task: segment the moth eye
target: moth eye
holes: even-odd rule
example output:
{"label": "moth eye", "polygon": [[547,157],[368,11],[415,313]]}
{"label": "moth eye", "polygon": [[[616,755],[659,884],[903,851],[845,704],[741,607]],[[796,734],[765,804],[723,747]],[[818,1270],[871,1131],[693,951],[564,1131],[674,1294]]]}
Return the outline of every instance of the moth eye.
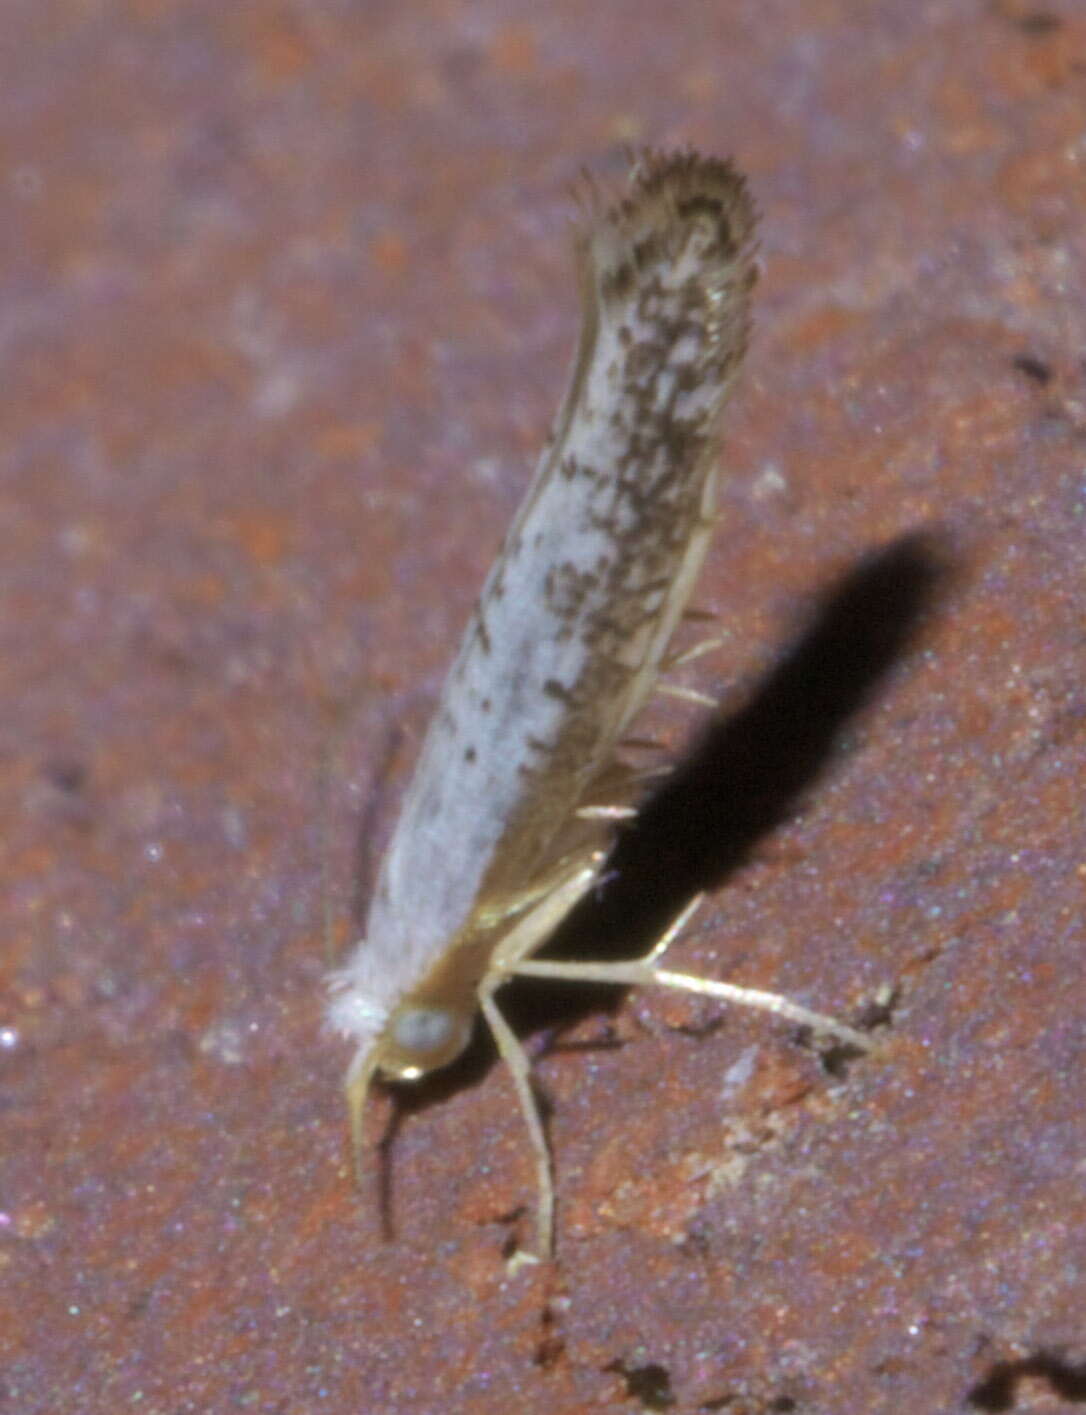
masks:
{"label": "moth eye", "polygon": [[452,1014],[445,1009],[414,1007],[404,1011],[397,1017],[394,1028],[394,1036],[397,1044],[405,1049],[424,1053],[442,1049],[452,1035],[454,1019]]}
{"label": "moth eye", "polygon": [[453,1008],[412,1005],[402,1008],[393,1018],[389,1039],[392,1046],[382,1060],[381,1068],[403,1079],[413,1079],[454,1059],[466,1046],[471,1030],[471,1020]]}

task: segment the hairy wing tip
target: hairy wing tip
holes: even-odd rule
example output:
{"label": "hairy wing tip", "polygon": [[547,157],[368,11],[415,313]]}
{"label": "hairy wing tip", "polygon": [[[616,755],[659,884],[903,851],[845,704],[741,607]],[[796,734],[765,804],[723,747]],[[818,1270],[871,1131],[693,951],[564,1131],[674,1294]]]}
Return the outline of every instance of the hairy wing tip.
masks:
{"label": "hairy wing tip", "polygon": [[749,335],[751,294],[757,279],[756,210],[743,175],[729,160],[705,156],[690,148],[667,150],[645,148],[629,154],[631,169],[626,192],[606,198],[598,185],[587,181],[582,188],[582,220],[578,243],[585,307],[624,320],[633,303],[663,290],[670,294],[677,328],[692,316],[707,332],[702,371],[724,387],[742,359]]}
{"label": "hairy wing tip", "polygon": [[634,197],[651,198],[663,193],[681,209],[684,201],[697,200],[717,206],[733,228],[739,245],[745,244],[751,237],[757,222],[757,213],[744,175],[730,159],[704,155],[690,146],[672,151],[648,147],[631,153]]}
{"label": "hairy wing tip", "polygon": [[607,264],[618,261],[619,255],[648,248],[643,243],[655,233],[682,230],[692,220],[709,218],[715,230],[717,258],[740,272],[741,280],[755,280],[757,210],[744,175],[729,159],[703,155],[691,147],[669,150],[647,147],[627,152],[630,168],[628,189],[619,194],[609,193],[588,171],[582,172],[577,193],[581,216],[579,239],[583,247],[594,247],[597,260]]}

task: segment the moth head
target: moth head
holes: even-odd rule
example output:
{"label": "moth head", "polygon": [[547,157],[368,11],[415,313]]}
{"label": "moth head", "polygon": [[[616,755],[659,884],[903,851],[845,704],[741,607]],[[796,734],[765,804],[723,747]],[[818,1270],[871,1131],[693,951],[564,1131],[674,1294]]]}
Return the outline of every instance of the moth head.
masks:
{"label": "moth head", "polygon": [[[414,1080],[453,1061],[467,1046],[473,1028],[473,1013],[449,1004],[406,1000],[393,1010],[380,1034],[362,1042],[348,1070],[345,1085],[357,1179],[361,1186],[363,1175],[363,1109],[373,1078],[378,1075],[387,1079],[407,1081]],[[346,1031],[355,1016],[349,1011],[353,1000],[349,998],[332,1013],[340,1026]]]}
{"label": "moth head", "polygon": [[377,1068],[385,1078],[397,1080],[414,1080],[455,1060],[467,1046],[473,1028],[473,1016],[454,1006],[445,1004],[405,1001],[393,1012],[377,1046]]}

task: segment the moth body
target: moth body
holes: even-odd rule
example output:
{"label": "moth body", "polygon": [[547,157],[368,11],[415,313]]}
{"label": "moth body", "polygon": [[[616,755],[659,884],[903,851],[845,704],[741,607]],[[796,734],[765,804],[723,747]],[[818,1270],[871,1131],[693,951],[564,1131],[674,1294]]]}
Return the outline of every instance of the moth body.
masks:
{"label": "moth body", "polygon": [[[481,1008],[513,1073],[535,1144],[540,1184],[540,1248],[549,1249],[552,1200],[546,1151],[522,1051],[497,1009],[492,993],[514,973],[546,970],[529,960],[600,875],[617,823],[637,805],[643,775],[622,763],[615,750],[654,687],[716,522],[718,417],[745,348],[754,265],[754,213],[742,179],[729,164],[691,154],[647,154],[637,163],[627,195],[607,206],[593,191],[577,240],[583,323],[567,393],[528,492],[487,580],[445,685],[378,877],[364,935],[332,982],[330,1024],[357,1046],[347,1079],[356,1147],[361,1143],[360,1110],[373,1075],[412,1080],[450,1062],[464,1049]],[[695,990],[732,997],[727,985],[688,979]],[[680,974],[637,978],[679,987]]]}

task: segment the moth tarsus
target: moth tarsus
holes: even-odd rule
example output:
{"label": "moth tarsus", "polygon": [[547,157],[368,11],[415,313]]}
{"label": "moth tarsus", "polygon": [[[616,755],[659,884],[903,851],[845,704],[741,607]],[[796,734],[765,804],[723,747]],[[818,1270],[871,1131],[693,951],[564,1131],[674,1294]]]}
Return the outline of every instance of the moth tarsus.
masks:
{"label": "moth tarsus", "polygon": [[720,412],[745,350],[753,282],[755,213],[743,179],[731,165],[695,152],[637,154],[627,191],[609,201],[590,177],[580,187],[581,218],[576,241],[583,320],[567,391],[530,487],[489,576],[434,715],[377,881],[364,936],[332,979],[330,1024],[357,1045],[346,1083],[356,1161],[363,1157],[363,1105],[372,1079],[413,1080],[447,1064],[464,1050],[480,1009],[511,1072],[531,1138],[538,1184],[538,1256],[552,1251],[554,1195],[550,1161],[526,1055],[498,1008],[496,991],[516,974],[605,982],[651,983],[764,1008],[857,1042],[857,1033],[774,995],[659,969],[659,961],[689,909],[645,958],[627,964],[561,963],[533,957],[577,903],[600,884],[609,848],[651,776],[615,756],[637,715],[659,682],[679,620],[704,621],[687,603],[715,524]]}

